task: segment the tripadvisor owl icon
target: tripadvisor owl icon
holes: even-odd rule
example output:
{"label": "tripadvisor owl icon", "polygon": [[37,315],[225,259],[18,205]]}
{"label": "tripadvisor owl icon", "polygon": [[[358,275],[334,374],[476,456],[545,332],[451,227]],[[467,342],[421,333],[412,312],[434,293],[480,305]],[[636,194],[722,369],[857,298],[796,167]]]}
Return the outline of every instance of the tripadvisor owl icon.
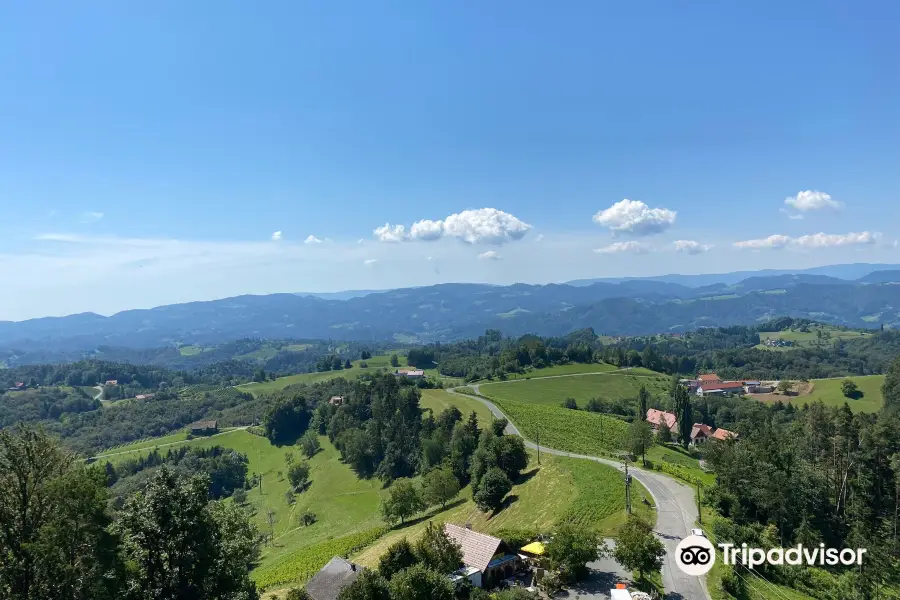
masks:
{"label": "tripadvisor owl icon", "polygon": [[694,576],[702,576],[711,570],[715,561],[715,550],[713,545],[706,537],[694,535],[690,535],[682,540],[676,548],[675,555],[675,559],[678,566],[684,573]]}

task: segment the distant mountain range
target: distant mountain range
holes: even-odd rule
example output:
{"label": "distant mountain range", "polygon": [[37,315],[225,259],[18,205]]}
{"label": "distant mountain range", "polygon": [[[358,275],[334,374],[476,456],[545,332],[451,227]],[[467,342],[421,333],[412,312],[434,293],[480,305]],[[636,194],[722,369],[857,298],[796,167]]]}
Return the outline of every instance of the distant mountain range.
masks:
{"label": "distant mountain range", "polygon": [[143,348],[185,343],[216,344],[240,338],[310,338],[344,340],[393,340],[407,342],[447,341],[476,336],[493,327],[510,336],[527,333],[558,335],[589,326],[599,333],[617,335],[686,331],[700,327],[749,324],[777,316],[794,316],[854,327],[900,327],[900,265],[838,265],[797,272],[769,271],[716,275],[677,275],[645,278],[571,282],[566,284],[496,286],[481,284],[448,284],[384,291],[357,291],[340,294],[281,294],[246,296],[125,311],[106,317],[91,313],[16,322],[0,322],[0,349],[7,352],[91,351],[102,345]]}

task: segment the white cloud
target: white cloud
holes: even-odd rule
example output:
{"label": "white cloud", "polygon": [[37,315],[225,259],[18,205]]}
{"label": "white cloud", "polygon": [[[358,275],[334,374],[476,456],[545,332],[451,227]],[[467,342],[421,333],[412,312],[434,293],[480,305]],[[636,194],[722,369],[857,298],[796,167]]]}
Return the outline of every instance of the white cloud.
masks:
{"label": "white cloud", "polygon": [[444,234],[444,226],[443,221],[439,220],[436,221],[424,219],[414,223],[410,230],[410,238],[425,241],[433,241],[441,238]]}
{"label": "white cloud", "polygon": [[499,253],[493,250],[489,250],[478,255],[478,259],[483,260],[499,260],[500,256]]}
{"label": "white cloud", "polygon": [[647,245],[634,241],[630,241],[626,242],[617,242],[604,247],[594,249],[594,253],[603,254],[629,253],[642,254],[647,252],[651,249]]}
{"label": "white cloud", "polygon": [[539,242],[543,240],[544,238],[544,234],[540,234],[536,237],[536,241]]}
{"label": "white cloud", "polygon": [[780,249],[788,247],[795,247],[808,249],[815,248],[825,248],[858,245],[871,245],[876,243],[880,235],[875,232],[864,231],[864,232],[853,232],[845,234],[831,234],[819,233],[806,235],[795,238],[783,235],[773,235],[763,239],[740,241],[733,244],[736,248],[749,249],[760,249],[767,248]]}
{"label": "white cloud", "polygon": [[359,245],[363,244],[365,240],[361,238],[357,240],[357,244],[359,244]]}
{"label": "white cloud", "polygon": [[778,249],[786,247],[791,242],[791,238],[788,236],[775,234],[763,239],[748,240],[735,242],[733,245],[737,248],[746,249],[752,249],[773,248]]}
{"label": "white cloud", "polygon": [[280,241],[282,238],[282,231],[276,231],[272,233],[271,238],[274,241]]}
{"label": "white cloud", "polygon": [[812,190],[800,191],[796,196],[789,197],[784,200],[785,204],[798,211],[803,212],[825,209],[838,210],[844,205],[840,202],[836,201],[828,194],[823,192]]}
{"label": "white cloud", "polygon": [[795,239],[792,243],[804,248],[820,248],[876,244],[879,235],[876,233],[865,231],[864,232],[841,234],[830,234],[820,233],[809,235],[805,235]]}
{"label": "white cloud", "polygon": [[521,239],[531,227],[513,215],[494,208],[481,208],[483,209],[467,210],[449,216],[444,220],[443,227],[445,236],[454,237],[471,244],[500,244]]}
{"label": "white cloud", "polygon": [[803,215],[798,213],[799,214],[789,214],[788,218],[792,220],[803,220],[804,216]]}
{"label": "white cloud", "polygon": [[94,223],[100,220],[104,217],[104,213],[102,212],[89,211],[82,214],[81,218],[81,222],[87,224]]}
{"label": "white cloud", "polygon": [[372,265],[378,262],[378,259],[367,259],[363,261],[363,264],[368,266],[371,265]]}
{"label": "white cloud", "polygon": [[373,230],[374,237],[382,242],[400,242],[407,239],[405,227],[402,225],[391,226],[388,222],[384,225]]}
{"label": "white cloud", "polygon": [[384,242],[397,242],[409,240],[432,241],[445,237],[453,237],[470,244],[487,244],[500,245],[504,243],[521,239],[531,227],[513,215],[494,208],[484,208],[464,211],[450,215],[442,220],[430,220],[426,219],[415,222],[411,227],[408,236],[404,225],[392,225],[388,223],[372,232],[378,240]]}
{"label": "white cloud", "polygon": [[645,236],[661,233],[673,225],[676,219],[676,212],[665,208],[651,208],[643,202],[624,199],[604,210],[597,212],[593,217],[594,222],[609,229],[615,233],[625,233],[637,236]]}
{"label": "white cloud", "polygon": [[676,251],[694,255],[707,252],[713,248],[713,245],[703,244],[693,240],[677,240],[673,243]]}
{"label": "white cloud", "polygon": [[319,244],[325,241],[321,239],[312,234],[311,234],[304,240],[304,244]]}

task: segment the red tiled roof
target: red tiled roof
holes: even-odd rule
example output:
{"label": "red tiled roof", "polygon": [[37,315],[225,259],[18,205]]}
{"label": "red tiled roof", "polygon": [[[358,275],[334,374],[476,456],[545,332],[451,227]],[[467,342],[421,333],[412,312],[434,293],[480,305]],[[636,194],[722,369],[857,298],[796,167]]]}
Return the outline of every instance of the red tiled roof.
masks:
{"label": "red tiled roof", "polygon": [[700,423],[695,423],[693,426],[690,438],[695,440],[699,435],[702,431],[703,437],[709,437],[712,433],[712,428],[706,424]]}
{"label": "red tiled roof", "polygon": [[467,566],[476,568],[483,572],[487,567],[493,556],[497,553],[501,540],[492,536],[480,533],[467,528],[451,524],[445,524],[444,529],[447,535],[461,545],[463,557],[463,563]]}
{"label": "red tiled roof", "polygon": [[733,432],[720,428],[713,433],[711,437],[715,439],[721,440],[725,440],[729,439],[733,437],[737,437],[737,434]]}
{"label": "red tiled roof", "polygon": [[734,389],[743,388],[743,384],[740,382],[712,382],[708,383],[701,383],[700,387],[706,391],[719,390],[727,390]]}
{"label": "red tiled roof", "polygon": [[719,375],[713,374],[703,374],[698,377],[699,381],[704,382],[711,382],[720,381]]}
{"label": "red tiled roof", "polygon": [[666,423],[670,430],[674,428],[677,422],[677,418],[674,414],[650,408],[647,412],[647,421],[652,424],[658,427],[664,422]]}

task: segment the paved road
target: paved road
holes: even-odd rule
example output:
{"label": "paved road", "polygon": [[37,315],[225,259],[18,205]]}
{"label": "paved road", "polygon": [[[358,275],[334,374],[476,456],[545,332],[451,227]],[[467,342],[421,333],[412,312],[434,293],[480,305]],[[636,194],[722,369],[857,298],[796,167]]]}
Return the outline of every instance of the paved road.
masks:
{"label": "paved road", "polygon": [[[695,491],[687,485],[661,474],[629,466],[629,471],[650,493],[654,499],[658,515],[655,532],[665,545],[667,550],[662,569],[663,584],[666,591],[666,600],[702,600],[710,598],[703,579],[686,575],[675,564],[674,555],[676,546],[694,526],[698,515],[695,499]],[[480,395],[479,385],[470,385],[477,395],[473,397],[481,402],[498,418],[506,418],[509,422],[505,433],[525,437],[500,409],[486,398]],[[603,458],[583,455],[553,449],[542,445],[541,452],[556,455],[595,461],[624,471],[624,466],[619,462]],[[525,438],[525,445],[530,448],[537,448],[535,444]],[[452,394],[457,394],[453,388],[446,390]]]}

